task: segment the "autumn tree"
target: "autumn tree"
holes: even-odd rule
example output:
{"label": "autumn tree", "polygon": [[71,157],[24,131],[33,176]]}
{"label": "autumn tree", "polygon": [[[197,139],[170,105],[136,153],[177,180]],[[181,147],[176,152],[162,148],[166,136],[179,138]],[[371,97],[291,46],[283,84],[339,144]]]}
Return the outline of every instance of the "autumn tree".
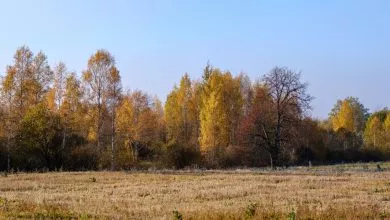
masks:
{"label": "autumn tree", "polygon": [[343,101],[340,108],[339,112],[332,119],[332,123],[334,131],[339,131],[340,129],[344,129],[349,132],[351,132],[351,133],[355,131],[355,122],[352,107],[349,101]]}
{"label": "autumn tree", "polygon": [[28,82],[29,88],[31,88],[30,93],[29,104],[34,105],[44,101],[52,85],[53,77],[53,72],[48,64],[47,56],[41,51],[33,58],[31,67],[32,77]]}
{"label": "autumn tree", "polygon": [[243,101],[243,108],[242,112],[243,116],[247,115],[252,104],[253,100],[253,95],[254,97],[253,91],[252,84],[251,80],[248,75],[244,73],[240,73],[237,78],[239,80],[240,84],[240,90],[242,95]]}
{"label": "autumn tree", "polygon": [[[265,86],[257,83],[254,87],[252,103],[248,111],[240,122],[240,127],[238,135],[238,139],[243,149],[244,153],[248,155],[244,160],[253,160],[255,164],[261,164],[261,160],[267,160],[271,161],[271,166],[273,165],[272,160],[273,162],[272,153],[271,155],[274,139],[271,137],[274,135],[275,131],[274,127],[275,123],[273,108],[274,104],[272,99],[269,95],[268,90]],[[250,158],[253,156],[257,156],[259,158]],[[263,154],[268,154],[265,158]]]}
{"label": "autumn tree", "polygon": [[6,75],[3,80],[3,89],[5,93],[12,96],[12,102],[18,112],[21,118],[28,109],[28,108],[39,103],[44,100],[52,82],[52,78],[53,74],[48,64],[47,57],[43,52],[39,52],[35,57],[27,46],[22,46],[15,52],[13,64],[7,67]]}
{"label": "autumn tree", "polygon": [[0,106],[1,104],[0,111],[0,170],[4,170],[7,172],[8,172],[10,167],[9,164],[9,151],[7,143],[6,123],[5,122],[7,121],[6,114],[6,110],[4,107],[5,105],[4,100],[1,99],[1,95],[0,97]]}
{"label": "autumn tree", "polygon": [[196,103],[194,103],[194,96],[195,96],[192,84],[188,74],[185,74],[181,79],[179,87],[175,86],[173,90],[168,95],[167,100],[165,106],[165,115],[167,126],[168,140],[184,144],[196,145],[197,141],[196,136],[198,127],[197,126],[197,122],[199,119],[198,113],[196,107]]}
{"label": "autumn tree", "polygon": [[130,92],[122,97],[121,101],[118,107],[116,125],[125,149],[130,149],[131,151],[129,156],[133,161],[137,161],[139,157],[145,156],[153,145],[161,139],[161,129],[162,111],[161,104],[155,98],[154,100],[148,95],[140,91],[133,91],[135,92]]}
{"label": "autumn tree", "polygon": [[167,144],[164,145],[165,155],[163,160],[166,165],[181,168],[196,163],[200,156],[198,140],[199,130],[200,91],[200,83],[191,81],[187,73],[186,72],[181,79],[179,86],[175,86],[172,91],[168,94],[164,109],[164,113],[167,132]]}
{"label": "autumn tree", "polygon": [[368,144],[372,144],[374,148],[382,145],[383,143],[383,125],[379,118],[377,116],[373,116],[368,119],[365,131],[364,133],[365,141]]}
{"label": "autumn tree", "polygon": [[35,54],[25,45],[16,50],[11,64],[6,67],[5,73],[1,78],[0,101],[0,166],[5,169],[18,168],[28,170],[47,168],[52,170],[61,167],[65,169],[130,168],[144,160],[166,166],[180,168],[201,162],[214,167],[237,166],[257,166],[307,163],[312,160],[316,162],[326,162],[386,159],[390,154],[390,114],[388,108],[368,115],[368,110],[354,97],[338,100],[327,120],[319,121],[310,118],[306,113],[310,108],[311,96],[307,94],[307,84],[301,82],[300,74],[285,67],[276,67],[254,84],[244,72],[235,77],[229,71],[222,71],[207,64],[200,80],[191,80],[188,74],[184,74],[178,85],[173,87],[164,105],[156,96],[151,96],[139,90],[123,93],[120,74],[113,57],[107,50],[99,50],[89,58],[86,70],[78,77],[76,73],[69,72],[65,64],[59,61],[51,70],[46,54],[41,51]]}
{"label": "autumn tree", "polygon": [[121,95],[121,80],[118,69],[112,69],[109,76],[108,77],[108,90],[107,99],[109,110],[111,117],[111,170],[115,169],[115,152],[116,130],[116,112],[120,101]]}
{"label": "autumn tree", "polygon": [[334,107],[329,115],[330,120],[332,123],[332,127],[335,132],[342,128],[349,132],[355,133],[360,135],[364,130],[365,124],[368,117],[368,110],[360,103],[358,98],[353,97],[349,97],[343,100],[338,100]]}
{"label": "autumn tree", "polygon": [[35,57],[31,51],[27,46],[23,46],[18,48],[14,56],[14,60],[12,65],[7,66],[6,73],[2,81],[2,93],[6,101],[7,109],[6,119],[7,127],[7,140],[8,162],[10,158],[10,145],[14,138],[16,131],[20,125],[20,119],[23,118],[28,109],[36,105],[45,100],[52,78],[52,72],[48,64],[46,55],[42,52],[39,52]]}
{"label": "autumn tree", "polygon": [[47,97],[48,101],[48,105],[51,110],[57,112],[61,109],[63,103],[66,84],[66,80],[68,77],[70,73],[68,71],[66,66],[64,62],[60,62],[54,67],[53,76],[53,85],[50,90]]}
{"label": "autumn tree", "polygon": [[3,80],[3,92],[7,94],[9,103],[15,106],[15,111],[18,112],[19,118],[23,116],[27,105],[28,96],[32,94],[30,85],[32,84],[32,71],[33,53],[27,46],[23,46],[18,48],[14,56],[14,60],[12,65],[7,66],[6,74]]}
{"label": "autumn tree", "polygon": [[119,72],[116,67],[114,58],[108,51],[104,50],[99,50],[93,55],[92,55],[88,61],[88,65],[87,70],[83,72],[83,79],[87,86],[87,92],[91,100],[92,107],[96,108],[96,116],[95,121],[96,127],[95,131],[97,136],[96,138],[97,142],[97,149],[101,151],[103,147],[102,143],[103,139],[104,117],[105,112],[107,111],[108,101],[110,94],[110,89],[113,83],[117,83],[113,78],[117,77],[117,80],[120,80],[119,76]]}
{"label": "autumn tree", "polygon": [[82,119],[82,115],[86,113],[84,113],[83,105],[82,101],[83,93],[80,80],[77,77],[75,73],[69,73],[65,80],[63,95],[62,101],[60,107],[60,114],[65,124],[66,130],[70,132],[75,132],[82,133],[81,129]]}
{"label": "autumn tree", "polygon": [[[60,125],[62,126],[61,149],[63,158],[66,158],[65,152],[66,153],[70,154],[69,149],[65,149],[66,146],[72,146],[76,139],[76,136],[87,140],[88,124],[85,118],[86,112],[86,106],[82,103],[83,91],[81,87],[81,83],[74,72],[71,73],[67,73],[62,86],[62,97],[60,100],[57,96],[57,103],[59,103],[59,109],[58,109],[60,117]],[[56,93],[58,94],[58,90]]]}
{"label": "autumn tree", "polygon": [[200,146],[201,152],[205,153],[216,150],[225,148],[231,144],[235,144],[235,134],[242,108],[242,97],[240,89],[240,84],[239,80],[232,77],[231,73],[227,72],[223,73],[218,69],[213,69],[208,66],[205,69],[203,77],[204,81],[202,87],[200,115]]}
{"label": "autumn tree", "polygon": [[270,162],[272,168],[274,164],[280,164],[279,155],[280,157],[281,150],[289,151],[286,147],[293,137],[291,131],[300,121],[306,110],[310,109],[310,102],[313,98],[307,94],[307,83],[302,83],[300,79],[300,73],[295,72],[285,67],[274,67],[269,73],[264,75],[262,79],[262,83],[266,89],[268,97],[272,100],[272,104],[269,107],[269,111],[270,118],[268,119],[269,123],[259,124],[260,128],[263,127],[263,132],[257,134],[263,139],[266,144],[266,149],[270,156]]}
{"label": "autumn tree", "polygon": [[390,150],[390,112],[386,114],[386,118],[383,124],[385,136],[386,146],[386,148],[389,152]]}
{"label": "autumn tree", "polygon": [[352,97],[348,97],[343,100],[338,100],[337,102],[329,114],[329,120],[333,133],[331,133],[338,144],[334,144],[331,146],[332,150],[337,150],[337,148],[342,147],[342,150],[346,156],[351,155],[362,147],[363,143],[363,134],[366,123],[368,116],[368,110],[359,102],[358,98]]}
{"label": "autumn tree", "polygon": [[7,67],[7,72],[6,76],[2,78],[1,85],[1,93],[3,108],[3,131],[6,138],[7,167],[7,171],[9,171],[11,167],[10,162],[11,144],[16,131],[18,122],[17,119],[18,118],[15,111],[16,107],[16,97],[17,91],[15,79],[15,73],[16,75],[15,68]]}
{"label": "autumn tree", "polygon": [[53,170],[60,167],[61,156],[60,141],[61,128],[58,127],[58,123],[59,117],[48,109],[44,102],[29,108],[29,109],[21,121],[21,125],[17,132],[17,136],[16,143],[19,160],[22,169],[35,169],[41,167],[45,167]]}
{"label": "autumn tree", "polygon": [[390,133],[390,111],[386,109],[376,112],[374,112],[368,119],[365,127],[364,134],[364,141],[368,149],[375,148],[373,149],[378,149],[384,152],[388,150],[390,146],[390,141],[389,137]]}

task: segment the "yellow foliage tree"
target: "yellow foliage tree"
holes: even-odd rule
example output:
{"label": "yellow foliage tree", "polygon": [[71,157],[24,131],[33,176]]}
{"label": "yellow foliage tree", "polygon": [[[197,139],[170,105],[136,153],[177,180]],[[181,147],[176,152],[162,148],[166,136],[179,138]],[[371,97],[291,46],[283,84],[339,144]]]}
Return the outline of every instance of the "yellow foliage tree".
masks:
{"label": "yellow foliage tree", "polygon": [[184,144],[196,145],[197,141],[197,137],[198,123],[199,118],[197,109],[197,105],[195,97],[196,93],[189,77],[186,73],[182,78],[180,82],[180,86],[174,88],[168,96],[165,106],[165,116],[167,127],[168,140],[171,142],[178,142]]}
{"label": "yellow foliage tree", "polygon": [[200,135],[199,139],[200,143],[200,148],[203,153],[216,148],[217,147],[226,147],[230,144],[234,143],[235,130],[242,107],[242,95],[240,89],[240,84],[239,80],[233,78],[229,72],[222,73],[219,69],[212,69],[205,79],[206,79],[203,86],[202,101],[200,112]]}
{"label": "yellow foliage tree", "polygon": [[[59,106],[59,113],[61,117],[62,123],[64,127],[62,145],[64,147],[68,134],[77,134],[89,140],[96,141],[96,134],[94,134],[91,123],[88,123],[87,110],[81,101],[83,94],[80,83],[75,73],[69,73],[65,78],[63,87],[62,91],[61,100],[60,104],[57,104]],[[57,103],[59,99],[58,94],[59,91],[56,91],[57,95],[56,97]]]}
{"label": "yellow foliage tree", "polygon": [[161,104],[157,99],[153,100],[146,94],[140,91],[135,91],[123,97],[118,107],[117,112],[116,126],[118,131],[118,133],[126,150],[132,149],[133,159],[137,160],[138,151],[143,147],[152,145],[160,140],[161,140],[162,125],[162,111]]}
{"label": "yellow foliage tree", "polygon": [[390,133],[390,111],[388,114],[387,112],[386,118],[384,122],[384,129],[389,135]]}
{"label": "yellow foliage tree", "polygon": [[[96,125],[97,143],[97,149],[102,150],[104,145],[103,141],[105,121],[106,112],[112,98],[113,93],[117,93],[116,89],[112,90],[113,88],[117,88],[120,83],[120,77],[119,72],[115,64],[115,59],[108,51],[104,50],[99,50],[89,58],[87,70],[83,72],[83,79],[87,86],[87,90],[92,106],[96,107],[95,120]],[[115,111],[112,112],[112,116]]]}
{"label": "yellow foliage tree", "polygon": [[385,145],[386,150],[390,151],[390,112],[388,112],[386,116],[386,118],[383,124],[384,133]]}
{"label": "yellow foliage tree", "polygon": [[363,133],[365,128],[366,122],[369,116],[368,111],[359,101],[357,97],[348,97],[343,100],[338,100],[336,104],[332,110],[330,114],[330,119],[333,131],[337,131],[342,128],[346,131],[359,135]]}
{"label": "yellow foliage tree", "polygon": [[336,115],[332,117],[332,126],[334,131],[337,131],[342,128],[346,130],[346,131],[353,132],[355,131],[355,124],[353,112],[350,102],[347,100],[343,100],[339,111]]}
{"label": "yellow foliage tree", "polygon": [[374,147],[382,146],[383,144],[383,128],[382,123],[378,117],[376,116],[372,116],[374,117],[370,117],[367,122],[366,127],[364,134],[365,143],[368,145],[372,145]]}

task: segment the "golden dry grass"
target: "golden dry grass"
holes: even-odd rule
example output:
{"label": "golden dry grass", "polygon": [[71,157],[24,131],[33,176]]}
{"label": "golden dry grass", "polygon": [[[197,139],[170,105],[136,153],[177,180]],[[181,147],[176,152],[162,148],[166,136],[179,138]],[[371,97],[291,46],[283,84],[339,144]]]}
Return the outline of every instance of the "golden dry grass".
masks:
{"label": "golden dry grass", "polygon": [[0,218],[79,218],[138,219],[171,219],[175,217],[174,211],[182,215],[184,219],[242,219],[252,217],[256,219],[294,219],[356,219],[367,218],[371,219],[390,218],[390,171],[377,172],[334,167],[331,169],[312,169],[308,171],[306,168],[283,171],[259,171],[247,170],[202,172],[195,171],[139,173],[133,172],[79,172],[16,174],[0,177]]}

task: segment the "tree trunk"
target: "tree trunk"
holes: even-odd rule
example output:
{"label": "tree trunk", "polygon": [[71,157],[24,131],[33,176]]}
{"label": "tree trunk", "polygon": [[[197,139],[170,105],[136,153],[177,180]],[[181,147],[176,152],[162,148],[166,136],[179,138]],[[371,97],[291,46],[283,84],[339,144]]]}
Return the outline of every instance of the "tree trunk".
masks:
{"label": "tree trunk", "polygon": [[133,161],[136,162],[138,161],[138,145],[137,141],[132,141],[131,144],[132,147]]}
{"label": "tree trunk", "polygon": [[97,147],[99,152],[101,152],[102,148],[101,150],[101,120],[102,122],[101,115],[101,105],[102,104],[98,103],[98,115],[97,130]]}
{"label": "tree trunk", "polygon": [[115,169],[115,157],[114,159],[115,151],[115,109],[113,108],[111,130],[111,170],[114,171]]}
{"label": "tree trunk", "polygon": [[279,164],[279,150],[274,147],[274,148],[271,149],[270,152],[271,167],[272,169],[276,169],[276,168]]}
{"label": "tree trunk", "polygon": [[274,148],[272,149],[271,150],[273,158],[273,161],[275,164],[277,166],[279,162],[278,159],[280,149],[281,141],[281,126],[282,115],[280,112],[280,108],[279,101],[277,107],[278,111],[277,118],[276,130],[275,139]]}
{"label": "tree trunk", "polygon": [[10,170],[10,135],[9,133],[7,140],[7,172],[11,171]]}
{"label": "tree trunk", "polygon": [[[8,119],[11,123],[8,128],[9,128],[8,132],[9,132],[7,136],[7,172],[9,172],[11,168],[10,163],[10,159],[11,137],[13,133],[12,125],[11,125],[13,120],[12,119],[11,115],[12,109],[11,105],[12,107],[11,101],[9,101]],[[6,123],[5,125],[7,125]]]}
{"label": "tree trunk", "polygon": [[64,164],[64,154],[66,142],[66,128],[65,126],[63,133],[62,141],[61,146],[61,165],[63,168]]}
{"label": "tree trunk", "polygon": [[273,154],[269,153],[270,158],[270,162],[271,170],[275,169],[273,167],[273,160],[272,155]]}
{"label": "tree trunk", "polygon": [[277,166],[279,162],[278,160],[280,148],[281,143],[280,132],[280,127],[278,126],[277,128],[275,140],[275,144],[273,149],[271,150],[274,164]]}

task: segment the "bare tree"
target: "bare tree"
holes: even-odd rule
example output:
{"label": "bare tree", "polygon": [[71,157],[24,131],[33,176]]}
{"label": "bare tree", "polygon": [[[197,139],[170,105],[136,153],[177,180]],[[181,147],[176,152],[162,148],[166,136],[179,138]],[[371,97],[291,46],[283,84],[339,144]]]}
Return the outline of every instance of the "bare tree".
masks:
{"label": "bare tree", "polygon": [[241,122],[241,139],[244,144],[251,145],[258,149],[262,149],[269,153],[270,163],[272,168],[276,165],[280,164],[279,158],[283,149],[291,154],[291,149],[286,147],[294,143],[294,136],[296,132],[294,132],[305,114],[306,110],[310,109],[310,102],[313,98],[306,93],[307,84],[300,81],[300,74],[283,67],[274,67],[268,74],[264,75],[261,81],[255,85],[254,92],[254,98],[248,113]]}
{"label": "bare tree", "polygon": [[272,138],[273,140],[268,140],[265,142],[271,145],[268,147],[271,158],[271,166],[273,166],[273,162],[278,163],[278,159],[282,145],[290,140],[291,137],[286,129],[296,123],[306,111],[310,109],[310,104],[312,97],[306,93],[308,84],[300,82],[300,73],[295,72],[285,67],[275,67],[261,79],[268,90],[269,96],[273,99],[273,104],[272,108],[274,125],[274,135],[264,137],[268,139]]}

